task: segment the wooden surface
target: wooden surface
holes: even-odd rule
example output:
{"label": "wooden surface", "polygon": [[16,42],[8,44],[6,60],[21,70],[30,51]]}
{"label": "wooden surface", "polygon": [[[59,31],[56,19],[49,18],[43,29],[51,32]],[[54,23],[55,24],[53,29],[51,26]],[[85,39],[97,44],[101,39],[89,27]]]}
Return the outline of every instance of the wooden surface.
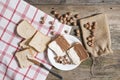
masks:
{"label": "wooden surface", "polygon": [[[112,41],[112,48],[114,52],[115,53],[102,57],[95,58],[95,64],[93,72],[94,70],[94,75],[91,75],[90,71],[92,62],[91,58],[90,58],[86,61],[81,64],[80,66],[73,70],[69,71],[61,71],[54,68],[52,68],[52,70],[63,76],[64,80],[120,80],[120,43],[119,45],[120,41],[120,4],[119,6],[120,1],[118,0],[114,0],[114,2],[111,0],[87,0],[88,2],[88,3],[84,2],[84,0],[76,0],[74,4],[68,5],[64,5],[68,3],[66,3],[61,5],[57,5],[56,2],[59,1],[64,1],[64,0],[51,0],[51,2],[52,3],[48,3],[50,0],[46,0],[46,2],[42,0],[41,0],[42,2],[38,4],[43,4],[45,5],[41,5],[35,4],[37,0],[34,2],[32,2],[34,6],[35,6],[47,13],[51,15],[50,12],[53,8],[60,13],[65,13],[63,12],[69,11],[73,13],[71,14],[76,14],[76,13],[80,14],[81,18],[92,15],[92,14],[99,13],[106,13],[108,16],[108,18],[110,29]],[[47,78],[47,80],[60,80],[53,76],[54,75],[49,74]],[[106,5],[102,4],[98,5],[94,5],[89,3],[95,3],[95,4],[102,3],[102,1],[105,2]],[[78,4],[80,5],[74,5],[76,3],[77,4],[77,1],[84,3],[84,4],[82,5]],[[73,1],[75,1],[73,0],[65,0],[66,2],[69,1],[70,1],[69,3]],[[90,5],[84,5],[85,4],[86,4],[91,4]],[[79,28],[77,27],[72,27],[75,28]],[[73,32],[70,33],[73,34]],[[32,1],[34,0],[30,0]],[[114,3],[111,3],[112,2]]]}
{"label": "wooden surface", "polygon": [[39,4],[59,4],[72,5],[78,5],[81,4],[79,5],[84,4],[94,4],[92,5],[98,4],[96,5],[101,4],[120,4],[120,0],[25,0],[28,2],[32,4],[36,4],[34,5]]}

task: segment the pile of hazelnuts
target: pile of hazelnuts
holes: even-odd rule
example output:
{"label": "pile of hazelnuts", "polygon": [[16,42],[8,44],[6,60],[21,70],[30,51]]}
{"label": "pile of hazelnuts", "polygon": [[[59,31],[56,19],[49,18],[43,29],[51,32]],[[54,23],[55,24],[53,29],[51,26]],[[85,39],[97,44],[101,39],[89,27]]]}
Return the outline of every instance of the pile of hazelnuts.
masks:
{"label": "pile of hazelnuts", "polygon": [[64,14],[60,14],[53,10],[52,12],[51,10],[51,14],[55,16],[54,17],[60,21],[61,23],[69,25],[77,26],[77,19],[79,19],[79,15],[77,14],[76,14],[72,16],[71,12],[67,12]]}
{"label": "pile of hazelnuts", "polygon": [[86,38],[87,40],[87,42],[88,46],[93,47],[94,47],[95,37],[95,35],[96,23],[94,20],[90,25],[90,22],[88,22],[85,24],[84,25],[85,28],[90,31],[90,35]]}
{"label": "pile of hazelnuts", "polygon": [[68,55],[63,55],[65,56],[58,56],[54,57],[54,58],[56,62],[64,65],[67,64],[71,64],[71,62],[67,56]]}

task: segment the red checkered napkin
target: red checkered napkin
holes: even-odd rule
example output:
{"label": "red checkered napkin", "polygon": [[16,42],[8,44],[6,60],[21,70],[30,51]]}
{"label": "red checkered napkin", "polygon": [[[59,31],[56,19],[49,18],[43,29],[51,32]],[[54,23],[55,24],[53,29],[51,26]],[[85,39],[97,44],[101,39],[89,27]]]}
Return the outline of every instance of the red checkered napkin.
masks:
{"label": "red checkered napkin", "polygon": [[[15,58],[14,53],[19,49],[18,44],[22,39],[23,38],[21,38],[15,34],[15,31],[16,25],[21,19],[25,19],[29,21],[35,28],[39,30],[46,35],[51,36],[50,34],[51,30],[49,29],[50,27],[49,21],[54,21],[55,31],[58,34],[65,34],[64,31],[65,30],[67,30],[69,35],[69,33],[71,29],[71,27],[60,23],[56,20],[40,10],[21,0],[0,0],[0,80],[45,80],[49,72],[42,68],[38,67],[34,65],[24,69],[19,68],[18,64]],[[34,57],[40,61],[40,62],[44,64],[50,69],[51,69],[51,65],[47,62],[46,56],[43,55],[48,53],[42,53],[37,55]],[[39,22],[41,17],[45,16],[45,22],[44,24],[40,24]]]}

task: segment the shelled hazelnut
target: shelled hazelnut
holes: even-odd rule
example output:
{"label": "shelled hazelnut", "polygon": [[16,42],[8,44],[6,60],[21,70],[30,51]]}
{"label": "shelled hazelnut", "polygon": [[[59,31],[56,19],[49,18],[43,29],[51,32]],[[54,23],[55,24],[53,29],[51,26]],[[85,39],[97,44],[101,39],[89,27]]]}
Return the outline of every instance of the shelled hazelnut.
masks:
{"label": "shelled hazelnut", "polygon": [[55,35],[55,32],[53,31],[50,32],[51,35]]}
{"label": "shelled hazelnut", "polygon": [[40,21],[41,24],[44,24],[46,22],[44,21]]}
{"label": "shelled hazelnut", "polygon": [[88,23],[84,24],[84,27],[90,31],[90,36],[86,38],[88,42],[86,43],[91,47],[95,46],[94,45],[95,35],[94,37],[95,33],[96,23],[94,20],[94,23],[93,21],[91,25],[90,22],[86,22]]}
{"label": "shelled hazelnut", "polygon": [[51,14],[55,15],[56,13],[57,15],[57,12],[53,10],[52,12],[51,10]]}
{"label": "shelled hazelnut", "polygon": [[63,32],[68,33],[68,31],[66,30]]}
{"label": "shelled hazelnut", "polygon": [[54,27],[55,26],[50,26],[50,30],[51,28],[53,31]]}
{"label": "shelled hazelnut", "polygon": [[60,18],[60,14],[55,14],[55,16],[58,20]]}
{"label": "shelled hazelnut", "polygon": [[79,15],[77,14],[76,13],[74,17],[76,18],[79,18]]}
{"label": "shelled hazelnut", "polygon": [[55,23],[53,21],[49,21],[49,24],[53,25]]}
{"label": "shelled hazelnut", "polygon": [[69,12],[65,13],[69,16],[71,15],[71,12]]}
{"label": "shelled hazelnut", "polygon": [[45,17],[41,17],[40,24],[44,24],[45,22]]}

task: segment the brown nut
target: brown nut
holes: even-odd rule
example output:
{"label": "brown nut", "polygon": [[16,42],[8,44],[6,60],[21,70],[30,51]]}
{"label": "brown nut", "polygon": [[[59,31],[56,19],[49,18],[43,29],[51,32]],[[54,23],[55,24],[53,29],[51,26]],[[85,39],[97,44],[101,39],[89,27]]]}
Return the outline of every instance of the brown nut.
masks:
{"label": "brown nut", "polygon": [[89,26],[88,25],[88,24],[84,24],[84,26],[87,30]]}
{"label": "brown nut", "polygon": [[92,22],[92,27],[91,25],[92,29],[94,29],[96,28],[96,22]]}
{"label": "brown nut", "polygon": [[42,24],[44,24],[46,22],[43,20],[39,22]]}
{"label": "brown nut", "polygon": [[41,20],[45,20],[45,17],[41,17]]}
{"label": "brown nut", "polygon": [[68,16],[66,19],[67,22],[70,22],[70,18]]}
{"label": "brown nut", "polygon": [[63,32],[68,33],[68,31],[66,30]]}
{"label": "brown nut", "polygon": [[78,34],[81,32],[79,31],[81,30],[77,29],[74,31]]}
{"label": "brown nut", "polygon": [[91,43],[93,42],[89,41],[86,43],[90,46],[93,44]]}
{"label": "brown nut", "polygon": [[63,20],[61,18],[60,22],[63,23]]}
{"label": "brown nut", "polygon": [[95,46],[94,45],[93,42],[90,46],[91,47]]}
{"label": "brown nut", "polygon": [[55,16],[58,20],[60,18],[60,14],[55,14]]}
{"label": "brown nut", "polygon": [[66,21],[68,22],[65,24],[70,25],[70,22]]}
{"label": "brown nut", "polygon": [[66,24],[68,22],[64,21],[63,20],[63,24]]}
{"label": "brown nut", "polygon": [[50,29],[54,30],[52,29],[56,28],[54,26],[50,26]]}
{"label": "brown nut", "polygon": [[90,41],[93,39],[91,37],[87,37],[87,40]]}
{"label": "brown nut", "polygon": [[87,29],[91,31],[92,29],[92,27],[90,25]]}
{"label": "brown nut", "polygon": [[52,14],[54,15],[58,13],[55,11],[51,11],[51,15]]}
{"label": "brown nut", "polygon": [[70,19],[70,23],[72,24],[74,22],[73,19]]}
{"label": "brown nut", "polygon": [[63,18],[63,21],[66,21],[66,18]]}
{"label": "brown nut", "polygon": [[87,23],[88,27],[90,27],[90,23],[88,21]]}
{"label": "brown nut", "polygon": [[69,16],[71,15],[71,12],[69,12],[65,13]]}
{"label": "brown nut", "polygon": [[79,15],[77,14],[73,17],[78,18],[79,18]]}
{"label": "brown nut", "polygon": [[72,25],[75,26],[78,24],[76,22],[72,22]]}
{"label": "brown nut", "polygon": [[50,32],[51,35],[55,35],[55,32],[53,31]]}
{"label": "brown nut", "polygon": [[67,14],[63,14],[63,17],[66,18],[69,16]]}
{"label": "brown nut", "polygon": [[70,19],[74,20],[74,17],[70,17]]}
{"label": "brown nut", "polygon": [[63,18],[64,17],[60,16],[59,21],[63,20]]}
{"label": "brown nut", "polygon": [[76,34],[77,37],[80,37],[80,34]]}
{"label": "brown nut", "polygon": [[53,21],[49,21],[49,24],[53,25],[55,23]]}

